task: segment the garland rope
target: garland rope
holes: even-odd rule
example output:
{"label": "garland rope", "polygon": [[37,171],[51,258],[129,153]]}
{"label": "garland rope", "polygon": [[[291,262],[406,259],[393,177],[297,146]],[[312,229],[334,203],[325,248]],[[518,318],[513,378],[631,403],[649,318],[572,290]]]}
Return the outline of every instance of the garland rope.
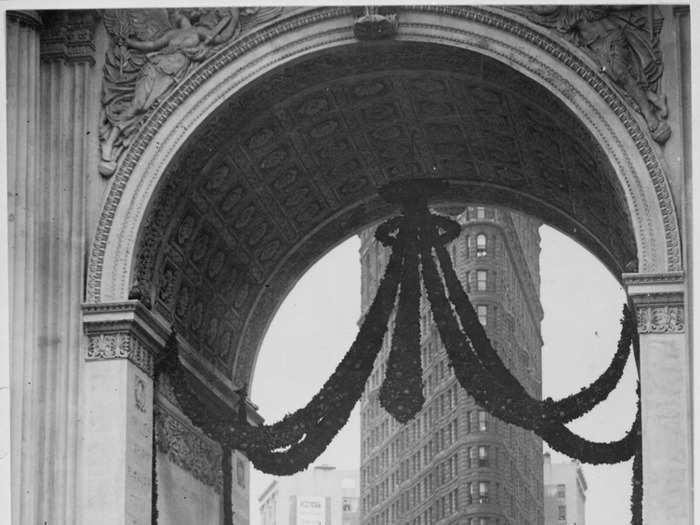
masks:
{"label": "garland rope", "polygon": [[[403,248],[397,247],[393,251],[375,297],[359,330],[355,341],[335,371],[322,388],[307,405],[272,425],[255,426],[248,424],[245,414],[245,403],[240,403],[238,413],[234,414],[225,409],[218,411],[211,409],[197,395],[190,382],[190,374],[180,360],[175,337],[172,337],[165,357],[159,367],[159,371],[167,372],[170,376],[176,398],[184,413],[211,438],[233,449],[244,451],[259,470],[278,475],[290,474],[306,467],[322,452],[345,423],[349,415],[362,393],[381,346],[394,305],[403,259]],[[275,452],[275,449],[290,447],[286,452]],[[387,240],[394,240],[387,231]]]}
{"label": "garland rope", "polygon": [[[409,242],[405,248],[405,255],[391,350],[387,360],[386,376],[380,388],[379,399],[381,406],[388,410],[400,423],[405,424],[418,414],[424,403],[420,341],[420,276],[418,270],[419,255],[415,244]],[[404,242],[414,236],[416,226],[408,223],[401,236],[397,238],[397,242]],[[390,247],[394,241],[384,240]]]}
{"label": "garland rope", "polygon": [[191,374],[180,360],[174,333],[168,351],[156,371],[170,374],[176,398],[185,415],[226,450],[242,450],[258,470],[277,475],[289,475],[304,469],[321,454],[346,422],[370,375],[387,330],[392,311],[396,310],[386,376],[380,390],[380,404],[401,423],[406,423],[420,411],[423,405],[419,312],[422,280],[438,331],[446,349],[450,364],[461,387],[493,416],[536,433],[554,449],[583,462],[595,464],[621,462],[634,457],[632,507],[634,525],[641,524],[642,483],[641,472],[641,405],[638,398],[636,417],[630,430],[619,440],[610,442],[592,442],[571,432],[565,424],[584,415],[606,398],[619,382],[633,346],[637,358],[638,338],[632,312],[624,306],[621,332],[616,351],[608,367],[592,384],[576,393],[559,400],[533,398],[505,365],[491,344],[474,308],[457,277],[445,244],[459,235],[459,225],[451,219],[430,213],[427,207],[427,196],[439,182],[415,180],[398,184],[381,192],[386,200],[399,203],[404,211],[402,216],[392,218],[378,227],[374,237],[391,250],[391,255],[373,301],[348,352],[328,380],[307,405],[271,425],[254,426],[248,423],[244,394],[236,412],[227,406],[216,407],[206,403],[197,395]]}
{"label": "garland rope", "polygon": [[[605,400],[614,389],[621,378],[630,353],[631,344],[635,333],[631,310],[624,304],[621,334],[618,342],[617,349],[609,366],[592,384],[576,393],[557,401],[548,398],[542,401],[542,409],[545,413],[556,416],[564,423],[577,419]],[[468,333],[472,346],[483,365],[488,368],[501,384],[517,391],[520,396],[531,397],[505,365],[498,354],[492,347],[473,307],[458,279],[445,246],[437,244],[435,249],[449,294],[450,300],[455,308],[464,331]]]}
{"label": "garland rope", "polygon": [[[638,433],[639,413],[630,431],[620,440],[608,443],[595,443],[576,435],[565,427],[561,418],[545,409],[548,405],[538,402],[528,396],[519,396],[517,391],[499,383],[492,373],[477,358],[452,313],[452,307],[448,301],[430,249],[430,243],[422,243],[421,261],[428,297],[438,329],[457,379],[461,386],[486,410],[503,421],[531,430],[541,437],[554,449],[584,462],[596,464],[625,461],[633,456],[635,440]],[[481,351],[495,353],[488,340],[484,337],[486,348]]]}

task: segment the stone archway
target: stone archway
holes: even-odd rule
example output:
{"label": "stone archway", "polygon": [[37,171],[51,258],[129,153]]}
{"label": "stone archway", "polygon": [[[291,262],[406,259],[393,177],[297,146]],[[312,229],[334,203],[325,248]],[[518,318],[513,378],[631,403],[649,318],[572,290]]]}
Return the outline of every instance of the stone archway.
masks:
{"label": "stone archway", "polygon": [[[635,113],[582,53],[512,14],[485,8],[415,7],[401,12],[401,24],[394,41],[357,43],[349,10],[344,8],[313,9],[278,22],[230,45],[177,87],[152,114],[127,153],[112,183],[90,256],[87,287],[90,315],[105,315],[98,305],[138,298],[152,310],[131,304],[123,309],[148,320],[140,328],[161,345],[167,324],[175,324],[201,374],[222,390],[249,381],[258,346],[274,310],[293,283],[326,250],[357,229],[392,212],[376,195],[376,188],[395,177],[437,176],[452,183],[445,201],[481,201],[510,206],[539,216],[577,238],[621,278],[624,272],[630,294],[658,293],[660,286],[675,297],[660,306],[655,300],[638,307],[648,317],[648,343],[668,348],[669,336],[676,355],[683,351],[682,320],[672,314],[683,286],[678,222],[659,154]],[[649,367],[646,394],[645,459],[656,457],[669,433],[654,427],[655,409],[667,399]],[[653,519],[664,513],[662,482],[648,486],[647,514]],[[682,466],[670,483],[683,484]],[[197,301],[197,289],[215,301]],[[690,503],[682,500],[679,520]],[[149,371],[148,357],[138,365]],[[535,137],[538,128],[550,133]],[[438,113],[457,117],[433,118]]]}

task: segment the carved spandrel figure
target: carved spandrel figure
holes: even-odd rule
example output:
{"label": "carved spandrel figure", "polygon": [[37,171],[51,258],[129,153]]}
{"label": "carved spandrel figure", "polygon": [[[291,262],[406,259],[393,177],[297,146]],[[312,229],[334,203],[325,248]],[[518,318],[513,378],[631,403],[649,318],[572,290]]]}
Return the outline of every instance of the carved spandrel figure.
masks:
{"label": "carved spandrel figure", "polygon": [[241,31],[241,19],[246,16],[248,27],[279,15],[281,8],[194,8],[168,11],[164,9],[126,10],[106,10],[103,15],[105,26],[113,41],[106,55],[102,96],[102,125],[100,131],[101,151],[100,174],[110,177],[116,169],[119,156],[126,148],[143,120],[144,115],[168,94],[176,84],[192,71],[194,66],[210,57],[218,47],[236,37]]}
{"label": "carved spandrel figure", "polygon": [[527,18],[536,23],[554,28],[577,46],[587,51],[599,65],[602,71],[614,81],[632,100],[645,119],[654,140],[662,144],[667,141],[671,133],[671,128],[665,120],[667,116],[666,98],[657,93],[657,83],[663,72],[663,65],[658,47],[657,33],[662,20],[651,7],[627,6],[549,6],[518,8]]}

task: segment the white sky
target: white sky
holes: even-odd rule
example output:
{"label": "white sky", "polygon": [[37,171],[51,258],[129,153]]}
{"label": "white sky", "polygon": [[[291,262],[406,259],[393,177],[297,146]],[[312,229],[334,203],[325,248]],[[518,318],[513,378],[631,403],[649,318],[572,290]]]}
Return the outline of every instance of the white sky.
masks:
{"label": "white sky", "polygon": [[[286,413],[305,405],[323,384],[354,340],[360,311],[360,285],[359,238],[353,237],[331,251],[305,274],[283,303],[266,335],[256,367],[251,396],[268,422],[276,421]],[[576,391],[596,378],[606,367],[615,350],[624,295],[620,286],[600,262],[572,240],[547,226],[541,229],[541,298],[545,316],[542,326],[543,348],[543,393],[558,398]],[[587,522],[597,525],[617,525],[630,522],[631,461],[617,466],[583,466],[589,487],[586,514]],[[570,426],[573,430],[590,439],[611,441],[622,436],[634,420],[636,372],[631,360],[618,390],[590,414]],[[359,468],[360,448],[359,403],[346,426],[316,464],[326,463],[341,468]],[[253,470],[251,478],[251,525],[259,525],[258,497],[273,478]],[[553,453],[553,461],[569,460],[565,456]]]}

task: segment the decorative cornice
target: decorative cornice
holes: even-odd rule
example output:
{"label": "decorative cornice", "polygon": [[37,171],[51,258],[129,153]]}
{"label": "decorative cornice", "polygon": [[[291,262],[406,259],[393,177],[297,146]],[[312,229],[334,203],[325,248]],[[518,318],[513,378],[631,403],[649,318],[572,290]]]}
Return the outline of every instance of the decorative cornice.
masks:
{"label": "decorative cornice", "polygon": [[674,272],[666,274],[623,274],[623,281],[627,286],[627,290],[636,312],[639,334],[685,333],[685,276],[683,272]]}
{"label": "decorative cornice", "polygon": [[626,273],[622,275],[623,282],[628,286],[650,285],[659,284],[681,284],[685,282],[685,274],[682,270],[677,272],[659,273]]}
{"label": "decorative cornice", "polygon": [[85,360],[89,361],[119,359],[127,359],[151,376],[153,375],[153,365],[154,357],[163,348],[169,332],[156,318],[137,301],[96,304],[84,304],[82,308],[83,312],[83,328],[88,338]]}
{"label": "decorative cornice", "polygon": [[91,66],[95,64],[94,52],[95,54],[94,32],[98,18],[97,13],[89,10],[66,10],[55,12],[49,12],[44,15],[45,24],[40,34],[40,49],[41,59],[48,62],[52,61],[63,60],[68,63],[87,63]]}
{"label": "decorative cornice", "polygon": [[635,305],[661,305],[678,304],[682,306],[684,303],[684,296],[686,292],[686,280],[684,272],[668,272],[670,273],[650,274],[623,274],[622,280],[625,285],[627,293]]}
{"label": "decorative cornice", "polygon": [[184,417],[178,414],[164,403],[157,402],[156,411],[156,441],[158,451],[166,455],[169,461],[191,474],[195,479],[212,488],[218,493],[222,492],[223,483],[222,468],[222,454],[221,447],[214,441],[209,439],[191,425],[185,422]]}

